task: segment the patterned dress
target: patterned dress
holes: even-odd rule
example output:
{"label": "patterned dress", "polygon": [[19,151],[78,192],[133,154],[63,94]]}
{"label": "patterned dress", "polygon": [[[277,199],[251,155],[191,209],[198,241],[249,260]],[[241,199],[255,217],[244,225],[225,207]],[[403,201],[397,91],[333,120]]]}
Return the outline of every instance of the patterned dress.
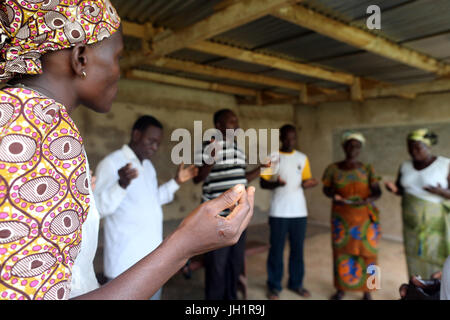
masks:
{"label": "patterned dress", "polygon": [[440,185],[444,188],[448,188],[448,177],[450,173],[450,159],[439,156],[432,164],[421,170],[416,170],[411,160],[405,161],[400,168],[400,183],[404,190],[402,198],[403,237],[409,277],[419,275],[423,278],[429,278],[434,272],[442,270],[445,260],[450,254],[450,201],[426,191],[423,187]]}
{"label": "patterned dress", "polygon": [[[336,289],[344,291],[370,291],[367,285],[367,280],[372,271],[367,269],[371,265],[375,265],[377,261],[378,244],[380,237],[379,216],[377,208],[373,204],[363,205],[341,204],[333,203],[331,220],[332,230],[332,241],[334,264],[334,282]],[[351,170],[340,170],[337,164],[332,164],[324,172],[323,181],[324,187],[333,187],[338,195],[346,199],[358,200],[365,199],[370,196],[370,185],[378,181],[371,165],[364,165],[359,168]]]}
{"label": "patterned dress", "polygon": [[82,138],[64,106],[34,91],[21,88],[6,88],[0,91],[0,299],[36,300],[45,299],[67,299],[70,293],[71,269],[81,246],[81,227],[87,216],[89,209],[88,175],[86,171],[86,162]]}

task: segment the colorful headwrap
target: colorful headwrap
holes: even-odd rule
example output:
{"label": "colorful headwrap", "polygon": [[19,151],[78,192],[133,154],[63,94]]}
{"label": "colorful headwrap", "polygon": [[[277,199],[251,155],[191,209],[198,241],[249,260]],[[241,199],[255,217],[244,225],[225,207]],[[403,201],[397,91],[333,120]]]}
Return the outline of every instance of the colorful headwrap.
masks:
{"label": "colorful headwrap", "polygon": [[347,131],[342,135],[341,142],[343,144],[352,139],[359,141],[363,145],[364,145],[366,140],[365,139],[362,133],[354,131]]}
{"label": "colorful headwrap", "polygon": [[42,68],[40,57],[47,52],[69,48],[80,42],[87,44],[96,43],[111,35],[120,28],[120,18],[109,0],[1,0],[0,5],[0,82],[5,82],[13,78],[15,74],[37,74],[42,73]]}
{"label": "colorful headwrap", "polygon": [[431,146],[437,144],[438,139],[437,135],[428,129],[424,128],[413,131],[409,134],[407,139],[409,140],[422,142],[428,146]]}

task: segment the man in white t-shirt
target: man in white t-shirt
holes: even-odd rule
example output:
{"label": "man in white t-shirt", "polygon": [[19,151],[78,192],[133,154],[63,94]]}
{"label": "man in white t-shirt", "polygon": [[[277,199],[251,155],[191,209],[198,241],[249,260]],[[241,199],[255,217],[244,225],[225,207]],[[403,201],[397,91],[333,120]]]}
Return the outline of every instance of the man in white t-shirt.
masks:
{"label": "man in white t-shirt", "polygon": [[280,130],[281,150],[275,155],[271,156],[279,160],[273,161],[271,167],[261,173],[260,184],[262,188],[273,190],[269,217],[270,233],[270,247],[267,264],[268,276],[267,282],[269,299],[279,299],[279,293],[282,289],[281,284],[283,273],[283,254],[286,238],[289,234],[290,247],[288,288],[303,297],[310,297],[310,293],[303,286],[304,269],[303,256],[303,244],[306,232],[307,214],[307,207],[303,189],[315,187],[319,182],[312,178],[309,161],[306,155],[294,149],[297,144],[296,128],[291,125],[284,125]]}

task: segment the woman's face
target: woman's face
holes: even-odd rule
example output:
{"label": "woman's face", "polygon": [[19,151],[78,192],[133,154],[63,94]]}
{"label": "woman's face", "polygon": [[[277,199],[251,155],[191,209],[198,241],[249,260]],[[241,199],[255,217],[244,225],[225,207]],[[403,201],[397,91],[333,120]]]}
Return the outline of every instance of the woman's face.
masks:
{"label": "woman's face", "polygon": [[79,92],[81,97],[81,102],[86,106],[96,112],[104,113],[109,111],[116,96],[118,89],[118,81],[120,77],[120,69],[119,62],[123,49],[123,41],[121,31],[117,31],[111,36],[94,45],[87,47],[87,60],[85,72],[87,76],[81,83]]}
{"label": "woman's face", "polygon": [[362,143],[359,141],[355,139],[350,139],[344,143],[343,148],[347,159],[356,159],[360,154],[362,147]]}
{"label": "woman's face", "polygon": [[431,151],[429,147],[424,143],[419,141],[408,140],[407,143],[408,147],[408,151],[410,155],[414,161],[419,162],[427,160],[430,156],[431,155]]}

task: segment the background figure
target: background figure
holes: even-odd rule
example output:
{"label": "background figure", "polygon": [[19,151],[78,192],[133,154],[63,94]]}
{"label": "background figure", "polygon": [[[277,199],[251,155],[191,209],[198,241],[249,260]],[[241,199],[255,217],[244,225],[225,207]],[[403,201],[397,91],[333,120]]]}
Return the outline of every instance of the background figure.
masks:
{"label": "background figure", "polygon": [[267,264],[268,276],[268,299],[279,299],[279,293],[282,289],[281,283],[284,269],[283,258],[284,248],[287,235],[289,235],[290,250],[289,265],[289,275],[288,288],[303,297],[310,297],[310,293],[303,286],[304,271],[303,250],[303,245],[306,232],[307,218],[307,207],[303,189],[314,187],[318,184],[317,180],[312,178],[309,161],[306,155],[296,150],[297,140],[296,128],[291,125],[284,125],[280,130],[281,150],[274,156],[280,160],[271,163],[271,167],[263,170],[261,175],[260,184],[262,188],[274,190],[272,197],[269,216],[270,234],[270,247]]}
{"label": "background figure", "polygon": [[441,279],[440,296],[440,300],[450,300],[450,255],[446,260],[444,264]]}
{"label": "background figure", "polygon": [[365,142],[363,135],[357,132],[347,131],[342,138],[342,143],[346,158],[340,162],[329,165],[326,169],[323,176],[323,191],[326,196],[332,198],[332,216],[331,216],[334,268],[334,282],[337,292],[330,298],[339,300],[343,298],[345,291],[364,291],[363,299],[371,299],[370,290],[367,286],[367,267],[377,262],[378,243],[380,238],[379,213],[373,202],[381,196],[381,191],[378,183],[379,179],[375,175],[373,168],[370,164],[362,164],[358,159],[361,149]]}
{"label": "background figure", "polygon": [[[260,172],[260,166],[250,172],[246,172],[246,157],[244,151],[239,149],[234,138],[230,140],[226,141],[226,129],[235,130],[239,128],[239,124],[237,116],[230,109],[223,109],[216,112],[213,119],[216,129],[218,129],[222,135],[223,139],[218,139],[214,141],[216,148],[210,151],[210,142],[204,143],[201,152],[203,160],[208,159],[199,169],[199,173],[194,179],[195,184],[203,181],[202,193],[202,202],[211,200],[219,196],[229,188],[237,184],[242,184],[246,185],[251,181],[258,177]],[[205,300],[237,300],[237,287],[240,273],[243,269],[244,262],[245,248],[246,232],[244,232],[239,240],[235,245],[206,253],[204,257],[205,269]],[[230,211],[225,211],[221,215],[226,217]]]}
{"label": "background figure", "polygon": [[[130,143],[115,151],[103,159],[99,164],[96,171],[97,176],[95,194],[98,208],[102,218],[104,218],[104,274],[111,281],[156,248],[163,241],[163,216],[162,205],[172,201],[175,192],[179,189],[179,185],[189,180],[197,174],[197,168],[193,165],[187,168],[182,165],[178,168],[175,178],[158,187],[157,174],[152,164],[151,159],[157,151],[162,140],[163,132],[162,124],[152,116],[141,116],[135,123],[132,130]],[[161,298],[161,289],[152,299],[157,300]]]}
{"label": "background figure", "polygon": [[[156,249],[111,282],[99,288],[94,272],[93,261],[97,246],[99,220],[90,186],[89,171],[82,137],[70,115],[80,104],[95,112],[104,113],[110,110],[117,92],[120,75],[119,59],[123,50],[123,41],[120,30],[120,19],[108,0],[93,0],[88,2],[34,1],[33,5],[26,1],[0,2],[0,12],[8,12],[9,19],[2,16],[0,26],[0,82],[8,82],[0,91],[1,108],[0,155],[0,172],[2,189],[6,190],[4,199],[0,203],[2,240],[0,244],[0,299],[23,300],[62,300],[70,298],[73,285],[83,283],[76,299],[148,299],[192,256],[236,243],[252,217],[255,189],[237,185],[216,199],[205,203],[193,210],[173,233]],[[233,209],[227,220],[217,215],[228,207]],[[11,19],[17,15],[22,19]],[[33,28],[33,32],[22,32]]]}
{"label": "background figure", "polygon": [[450,195],[450,159],[440,156],[434,156],[431,151],[431,146],[437,144],[437,136],[428,129],[419,129],[409,134],[407,138],[408,151],[412,159],[404,162],[399,169],[396,183],[389,182],[385,184],[387,189],[402,198],[403,237],[408,268],[409,277],[419,275],[424,278],[437,271],[442,270],[444,262],[450,253],[450,232],[449,228],[450,218],[450,207],[449,203]]}

